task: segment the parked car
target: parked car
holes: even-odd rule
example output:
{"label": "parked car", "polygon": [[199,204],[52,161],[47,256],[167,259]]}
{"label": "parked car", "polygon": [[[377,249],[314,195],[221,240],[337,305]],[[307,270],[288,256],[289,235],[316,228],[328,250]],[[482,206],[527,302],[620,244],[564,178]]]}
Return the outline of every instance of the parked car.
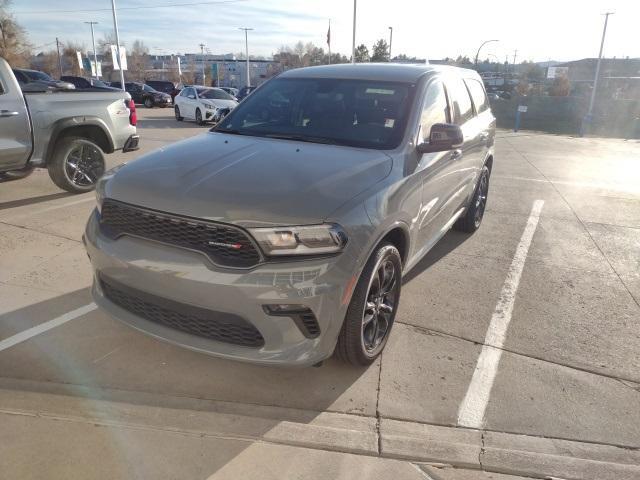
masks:
{"label": "parked car", "polygon": [[[171,96],[165,93],[157,91],[151,87],[145,84],[136,82],[125,82],[125,91],[130,94],[134,102],[138,104],[142,104],[147,108],[152,108],[156,106],[163,107],[168,107],[172,105],[172,101]],[[120,89],[122,88],[121,82],[115,81],[111,82],[111,86]]]}
{"label": "parked car", "polygon": [[110,90],[117,90],[101,80],[89,77],[73,76],[62,76],[59,80],[70,83],[74,85],[76,89],[89,89],[94,88]]}
{"label": "parked car", "polygon": [[230,95],[237,98],[239,91],[237,88],[229,87],[218,87],[223,90]]}
{"label": "parked car", "polygon": [[0,177],[5,180],[24,177],[31,173],[35,167],[47,168],[50,177],[57,186],[70,192],[81,193],[93,189],[97,180],[105,172],[105,154],[120,150],[125,152],[137,149],[139,137],[136,133],[136,111],[129,94],[121,91],[84,91],[74,90],[55,92],[42,92],[24,93],[6,61],[0,57]]}
{"label": "parked car", "polygon": [[184,119],[194,120],[200,125],[210,122],[218,122],[234,108],[238,103],[235,98],[219,88],[199,87],[190,87],[184,88],[176,98],[174,109],[176,120],[181,121]]}
{"label": "parked car", "polygon": [[257,87],[256,86],[248,87],[246,86],[241,88],[236,96],[237,100],[241,101],[245,98],[251,93],[257,89]]}
{"label": "parked car", "polygon": [[76,88],[73,84],[68,82],[56,80],[44,72],[26,69],[13,69],[13,73],[21,88],[26,91],[40,91],[54,89],[66,89],[68,90]]}
{"label": "parked car", "polygon": [[96,303],[116,318],[154,336],[203,353],[269,365],[305,366],[315,364],[335,353],[358,366],[372,363],[386,345],[399,305],[402,279],[451,227],[470,234],[480,227],[484,214],[494,156],[495,123],[481,79],[475,71],[444,66],[388,64],[345,64],[289,70],[267,83],[241,103],[210,132],[156,151],[106,174],[97,187],[98,206],[89,219],[85,234],[86,247],[95,271],[93,293]]}
{"label": "parked car", "polygon": [[145,83],[157,91],[165,93],[171,96],[172,101],[180,91],[173,82],[160,80],[146,80]]}

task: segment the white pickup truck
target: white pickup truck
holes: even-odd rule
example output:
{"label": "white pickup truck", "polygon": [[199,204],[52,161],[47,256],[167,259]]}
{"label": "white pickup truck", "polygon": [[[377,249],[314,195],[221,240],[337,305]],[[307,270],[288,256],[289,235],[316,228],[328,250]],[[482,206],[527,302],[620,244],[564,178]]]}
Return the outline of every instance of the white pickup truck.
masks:
{"label": "white pickup truck", "polygon": [[27,175],[36,167],[47,168],[51,179],[59,187],[72,193],[82,193],[93,189],[96,182],[105,171],[105,154],[120,150],[126,152],[138,149],[139,137],[136,133],[137,118],[134,105],[129,94],[123,91],[87,90],[44,91],[23,93],[8,63],[0,57],[0,178],[19,178]]}

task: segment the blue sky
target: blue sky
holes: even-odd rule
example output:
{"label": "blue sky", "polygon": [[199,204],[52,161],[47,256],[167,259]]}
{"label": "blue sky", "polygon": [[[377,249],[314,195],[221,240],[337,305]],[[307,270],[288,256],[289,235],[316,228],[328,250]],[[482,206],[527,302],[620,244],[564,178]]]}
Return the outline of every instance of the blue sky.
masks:
{"label": "blue sky", "polygon": [[[518,48],[518,59],[549,60],[564,60],[597,56],[602,25],[601,13],[610,9],[617,13],[610,19],[605,55],[640,57],[640,43],[637,39],[640,0],[539,0],[532,2],[497,0],[486,2],[467,0],[437,2],[433,0],[358,0],[357,44],[364,43],[370,48],[377,38],[388,38],[388,26],[394,26],[393,52],[429,58],[463,55],[474,56],[476,48],[483,40],[495,38],[501,41],[486,46],[481,56],[494,55],[502,61]],[[118,11],[121,40],[128,46],[136,39],[143,40],[153,52],[181,53],[198,51],[198,43],[204,42],[212,53],[236,53],[244,50],[244,35],[237,27],[251,27],[255,29],[250,35],[250,54],[269,56],[281,46],[310,41],[324,48],[329,17],[332,23],[332,50],[350,55],[353,2],[348,0],[227,0],[214,4]],[[81,42],[89,49],[91,41],[89,27],[81,22],[92,20],[100,22],[96,27],[97,39],[113,29],[109,0],[80,1],[76,0],[14,0],[13,9],[19,22],[26,28],[33,44],[48,49],[57,36],[63,41]],[[116,0],[118,8],[194,3],[199,0]],[[83,9],[106,9],[89,13]]]}

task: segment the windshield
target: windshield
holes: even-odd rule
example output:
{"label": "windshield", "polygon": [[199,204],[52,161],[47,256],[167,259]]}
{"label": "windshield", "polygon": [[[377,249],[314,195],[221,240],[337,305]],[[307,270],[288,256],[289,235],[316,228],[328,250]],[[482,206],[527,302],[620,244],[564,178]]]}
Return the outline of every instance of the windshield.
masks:
{"label": "windshield", "polygon": [[403,134],[413,89],[410,84],[359,80],[321,79],[294,79],[275,79],[263,86],[245,100],[217,126],[216,131],[247,135],[286,138],[303,141],[382,149],[389,149],[397,146]]}
{"label": "windshield", "polygon": [[100,80],[94,79],[92,81],[92,85],[95,87],[106,88],[110,88],[107,84]]}
{"label": "windshield", "polygon": [[32,80],[51,81],[53,80],[50,76],[43,72],[37,71],[23,71],[23,72],[28,78]]}
{"label": "windshield", "polygon": [[214,89],[199,89],[197,90],[199,98],[208,99],[233,100],[233,97],[229,95],[229,94],[222,90]]}
{"label": "windshield", "polygon": [[143,90],[146,92],[151,93],[155,93],[158,91],[148,85],[145,84],[143,87]]}

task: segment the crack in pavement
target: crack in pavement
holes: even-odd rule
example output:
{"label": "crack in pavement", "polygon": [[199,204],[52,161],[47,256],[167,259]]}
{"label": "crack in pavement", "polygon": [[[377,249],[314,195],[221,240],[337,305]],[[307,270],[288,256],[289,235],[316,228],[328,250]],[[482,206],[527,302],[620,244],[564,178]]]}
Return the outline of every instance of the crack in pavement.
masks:
{"label": "crack in pavement", "polygon": [[609,378],[614,380],[625,381],[637,384],[637,380],[627,378],[608,374],[588,369],[549,360],[544,358],[523,353],[504,347],[497,347],[493,345],[489,345],[481,341],[474,340],[466,337],[435,329],[396,320],[396,323],[404,325],[415,329],[426,335],[434,336],[441,335],[447,337],[452,338],[482,346],[484,345],[492,347],[514,355],[539,361],[549,364],[566,368],[603,377]]}

